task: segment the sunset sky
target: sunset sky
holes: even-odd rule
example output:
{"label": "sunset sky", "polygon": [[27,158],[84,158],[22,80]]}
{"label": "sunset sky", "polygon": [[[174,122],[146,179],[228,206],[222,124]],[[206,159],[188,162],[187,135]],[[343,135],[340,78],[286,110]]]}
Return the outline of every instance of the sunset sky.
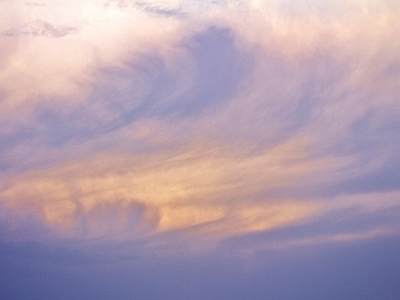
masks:
{"label": "sunset sky", "polygon": [[355,299],[400,300],[400,0],[10,0],[0,1],[0,299],[11,299]]}

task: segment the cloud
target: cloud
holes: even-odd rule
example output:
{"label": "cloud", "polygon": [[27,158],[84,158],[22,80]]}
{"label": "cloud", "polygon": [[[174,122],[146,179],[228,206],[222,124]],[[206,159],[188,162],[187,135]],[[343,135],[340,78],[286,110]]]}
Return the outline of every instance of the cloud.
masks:
{"label": "cloud", "polygon": [[396,223],[388,225],[380,219],[371,229],[366,223],[356,229],[351,222],[346,229],[320,225],[336,212],[348,218],[347,210],[354,210],[373,215],[380,209],[397,208],[399,141],[397,137],[399,110],[399,7],[393,2],[354,1],[350,3],[315,1],[311,4],[276,1],[222,1],[218,2],[170,1],[125,1],[45,2],[34,5],[20,2],[2,1],[4,16],[0,22],[0,44],[4,50],[0,57],[0,126],[0,171],[0,202],[17,216],[28,214],[47,235],[62,239],[77,239],[91,241],[135,241],[148,239],[157,246],[170,238],[218,240],[261,234],[269,244],[268,235],[281,230],[295,231],[303,226],[320,226],[324,231],[298,238],[283,234],[279,245],[309,244],[374,237],[397,231]]}
{"label": "cloud", "polygon": [[249,0],[194,1],[168,0],[139,1],[129,0],[45,0],[38,2],[3,0],[0,4],[0,196],[0,294],[7,298],[32,299],[92,298],[147,299],[266,299],[324,299],[328,298],[371,299],[398,299],[400,210],[399,178],[400,82],[400,9],[398,1],[372,0],[335,1]]}
{"label": "cloud", "polygon": [[7,31],[3,32],[3,35],[12,37],[16,37],[20,35],[45,36],[48,36],[56,38],[62,37],[68,34],[75,33],[77,29],[73,27],[61,26],[56,26],[39,20],[30,24],[26,24],[20,28],[14,28]]}
{"label": "cloud", "polygon": [[[300,140],[287,142],[255,155],[250,155],[246,149],[235,148],[235,152],[218,145],[202,145],[200,140],[185,151],[181,149],[131,156],[102,155],[88,161],[67,163],[44,170],[29,172],[21,177],[9,178],[5,181],[1,197],[9,206],[22,210],[34,210],[48,223],[65,227],[81,226],[79,217],[90,220],[91,216],[104,211],[115,211],[122,223],[117,222],[116,226],[126,226],[136,222],[138,227],[143,225],[158,232],[163,231],[192,228],[196,231],[202,231],[224,235],[257,230],[264,230],[299,220],[316,211],[318,204],[288,199],[269,199],[262,195],[265,191],[295,184],[320,166],[321,162],[304,160],[306,153],[298,152],[304,142]],[[137,214],[125,215],[129,207],[136,208]],[[135,235],[135,228],[129,228],[131,234]]]}
{"label": "cloud", "polygon": [[[2,111],[8,114],[16,109],[20,111],[43,101],[55,100],[64,101],[78,101],[84,99],[89,92],[99,69],[107,67],[114,67],[121,66],[127,58],[127,55],[131,57],[145,49],[146,52],[152,49],[156,52],[166,51],[169,45],[182,36],[177,29],[178,21],[165,18],[156,18],[136,10],[126,12],[122,9],[108,7],[100,5],[95,1],[89,1],[84,3],[81,9],[77,11],[73,3],[61,2],[23,9],[24,3],[2,4],[11,6],[17,15],[16,19],[23,19],[25,23],[19,24],[7,23],[7,17],[2,25],[3,31],[2,44],[15,44],[1,73],[2,83],[0,88],[5,97],[2,103]],[[165,47],[159,47],[163,42]]]}

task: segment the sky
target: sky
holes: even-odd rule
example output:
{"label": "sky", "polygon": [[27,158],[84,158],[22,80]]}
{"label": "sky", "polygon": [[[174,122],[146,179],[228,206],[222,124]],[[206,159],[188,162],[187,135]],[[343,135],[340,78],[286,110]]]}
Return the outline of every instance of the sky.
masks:
{"label": "sky", "polygon": [[0,295],[2,299],[362,299],[400,299],[400,2],[395,0],[35,0],[0,0],[0,269]]}

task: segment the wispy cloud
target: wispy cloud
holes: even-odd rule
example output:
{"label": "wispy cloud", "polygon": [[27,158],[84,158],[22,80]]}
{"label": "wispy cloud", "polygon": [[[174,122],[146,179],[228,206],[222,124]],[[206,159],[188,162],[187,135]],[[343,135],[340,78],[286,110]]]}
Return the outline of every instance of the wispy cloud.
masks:
{"label": "wispy cloud", "polygon": [[[305,226],[317,226],[337,212],[347,219],[355,209],[354,219],[398,206],[400,142],[398,136],[400,107],[398,103],[400,72],[399,6],[395,2],[385,1],[322,2],[248,1],[142,1],[94,1],[73,1],[44,1],[34,5],[21,1],[1,1],[2,16],[0,23],[0,45],[3,49],[0,58],[0,171],[0,201],[24,228],[23,216],[29,215],[38,230],[61,239],[78,239],[82,241],[134,241],[148,239],[155,244],[170,235],[184,239],[207,239],[221,241],[259,234],[271,245],[312,244],[316,241],[335,242],[370,238],[399,230],[394,214],[389,225],[380,219],[373,227],[350,224],[345,228],[325,226],[321,232],[302,237],[283,234],[282,240],[270,242],[268,235],[281,230],[294,231]],[[4,233],[12,227],[9,221],[4,221]]]}

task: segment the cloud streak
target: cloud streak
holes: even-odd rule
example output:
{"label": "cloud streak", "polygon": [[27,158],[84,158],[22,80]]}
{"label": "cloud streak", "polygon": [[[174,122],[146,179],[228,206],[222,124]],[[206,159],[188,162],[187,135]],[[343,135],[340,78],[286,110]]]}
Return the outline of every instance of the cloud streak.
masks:
{"label": "cloud streak", "polygon": [[[124,211],[134,206],[141,212],[138,217],[157,232],[161,231],[192,228],[194,231],[227,234],[272,228],[301,219],[317,210],[318,204],[288,199],[273,199],[262,194],[272,190],[294,185],[321,167],[321,162],[303,161],[305,153],[300,150],[305,142],[295,140],[279,145],[255,155],[237,147],[233,153],[223,145],[215,145],[198,141],[187,149],[178,148],[158,153],[135,155],[101,155],[88,161],[67,163],[45,170],[29,172],[21,177],[8,178],[5,188],[1,194],[1,198],[10,205],[20,209],[35,210],[48,223],[65,227],[79,225],[79,216],[95,214],[115,205],[122,219],[127,218]],[[121,226],[126,225],[123,219]]]}

